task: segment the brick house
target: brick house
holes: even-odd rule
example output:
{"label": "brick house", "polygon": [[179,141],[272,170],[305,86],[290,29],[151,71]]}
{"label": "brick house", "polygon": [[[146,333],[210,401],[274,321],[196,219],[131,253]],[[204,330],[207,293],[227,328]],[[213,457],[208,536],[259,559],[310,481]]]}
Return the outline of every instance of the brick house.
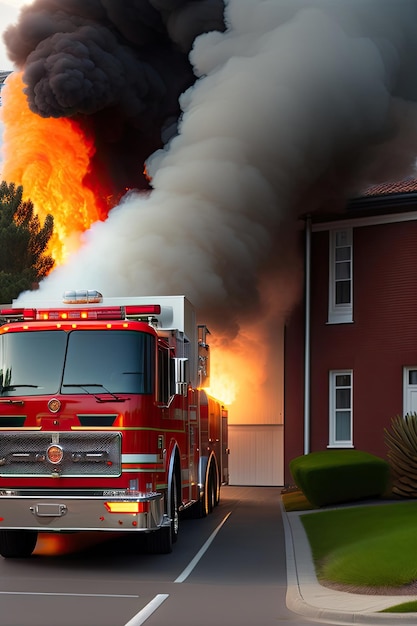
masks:
{"label": "brick house", "polygon": [[352,200],[344,212],[336,215],[316,214],[305,220],[303,249],[305,258],[305,279],[304,298],[293,312],[285,328],[284,369],[284,479],[286,485],[293,482],[288,467],[289,461],[298,455],[330,448],[354,448],[385,457],[387,449],[384,439],[384,428],[389,428],[393,416],[417,410],[417,181],[413,179],[394,184],[381,185],[370,189],[362,197]]}

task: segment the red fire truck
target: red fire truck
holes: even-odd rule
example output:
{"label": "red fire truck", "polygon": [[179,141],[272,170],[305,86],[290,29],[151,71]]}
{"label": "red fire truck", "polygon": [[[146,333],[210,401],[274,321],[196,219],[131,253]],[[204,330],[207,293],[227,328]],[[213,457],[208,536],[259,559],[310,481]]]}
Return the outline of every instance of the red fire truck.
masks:
{"label": "red fire truck", "polygon": [[169,553],[178,537],[181,511],[189,508],[199,516],[206,516],[218,504],[221,484],[228,483],[227,409],[203,390],[208,383],[209,363],[208,328],[196,324],[196,311],[184,296],[118,298],[104,299],[98,291],[65,292],[62,303],[35,301],[21,308],[16,303],[0,312],[0,554],[5,558],[29,556],[34,550],[39,532],[67,532],[93,530],[129,532],[148,552]]}

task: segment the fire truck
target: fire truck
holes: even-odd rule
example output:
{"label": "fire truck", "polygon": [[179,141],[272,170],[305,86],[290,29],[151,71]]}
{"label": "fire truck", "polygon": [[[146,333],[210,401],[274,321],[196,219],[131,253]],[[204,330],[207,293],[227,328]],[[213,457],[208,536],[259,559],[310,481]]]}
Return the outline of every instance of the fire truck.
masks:
{"label": "fire truck", "polygon": [[204,517],[219,503],[221,485],[228,483],[228,457],[227,408],[205,391],[209,380],[209,332],[206,326],[197,324],[195,310],[185,296],[105,298],[97,291],[66,292],[61,302],[34,301],[19,307],[17,302],[0,310],[0,552],[4,558],[29,557],[35,548],[39,533],[86,531],[124,532],[146,552],[169,553],[178,537],[182,512],[188,509],[193,516]]}

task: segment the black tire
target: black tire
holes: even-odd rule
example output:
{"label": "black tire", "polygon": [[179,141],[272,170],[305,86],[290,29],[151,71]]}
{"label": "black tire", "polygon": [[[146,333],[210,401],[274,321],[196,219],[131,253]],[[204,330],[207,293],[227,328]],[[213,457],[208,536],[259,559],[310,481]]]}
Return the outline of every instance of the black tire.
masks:
{"label": "black tire", "polygon": [[172,552],[173,544],[178,540],[179,530],[179,512],[178,497],[176,476],[174,472],[172,479],[170,495],[170,501],[167,513],[171,520],[170,526],[166,526],[146,535],[146,552],[153,554],[167,554]]}
{"label": "black tire", "polygon": [[205,489],[199,501],[193,505],[193,517],[198,518],[203,518],[210,514],[218,503],[217,490],[217,482],[215,466],[213,461],[207,469],[207,479],[205,485]]}
{"label": "black tire", "polygon": [[171,488],[171,496],[170,509],[169,514],[171,518],[171,535],[172,543],[176,543],[178,539],[179,534],[180,522],[179,507],[178,498],[177,481],[175,472],[172,479]]}
{"label": "black tire", "polygon": [[38,535],[37,531],[27,530],[0,530],[0,554],[5,558],[26,558],[30,556],[35,548]]}
{"label": "black tire", "polygon": [[214,507],[216,506],[217,492],[217,483],[214,465],[212,464],[210,468],[208,483],[207,506],[209,514],[213,512]]}

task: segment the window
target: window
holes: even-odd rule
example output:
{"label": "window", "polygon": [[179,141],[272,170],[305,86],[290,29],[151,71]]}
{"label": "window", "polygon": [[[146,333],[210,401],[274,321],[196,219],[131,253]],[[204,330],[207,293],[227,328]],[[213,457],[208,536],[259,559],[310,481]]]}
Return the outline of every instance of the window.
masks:
{"label": "window", "polygon": [[16,332],[0,335],[0,387],[2,396],[36,395],[55,394],[59,392],[65,359],[67,335],[64,331],[52,331],[46,330],[42,332]]}
{"label": "window", "polygon": [[149,394],[153,392],[155,375],[154,337],[145,333],[117,330],[76,330],[69,332],[61,330],[44,330],[40,332],[17,332],[0,335],[0,392],[2,396],[39,395],[62,393],[68,395],[74,394],[127,393]]}
{"label": "window", "polygon": [[353,447],[352,422],[353,372],[350,370],[345,371],[331,371],[329,377],[329,447]]}
{"label": "window", "polygon": [[353,300],[352,277],[352,229],[345,229],[343,230],[332,230],[329,234],[329,298],[328,323],[347,323],[353,321]]}
{"label": "window", "polygon": [[417,412],[417,367],[403,367],[403,414],[412,413]]}
{"label": "window", "polygon": [[68,333],[68,344],[64,371],[62,394],[99,393],[105,393],[148,394],[152,393],[154,385],[154,338],[150,335],[136,331],[112,330],[81,330]]}
{"label": "window", "polygon": [[171,352],[169,346],[161,344],[158,347],[158,376],[157,399],[159,403],[165,406],[168,406],[173,396],[175,388],[175,374],[174,361],[171,357]]}

